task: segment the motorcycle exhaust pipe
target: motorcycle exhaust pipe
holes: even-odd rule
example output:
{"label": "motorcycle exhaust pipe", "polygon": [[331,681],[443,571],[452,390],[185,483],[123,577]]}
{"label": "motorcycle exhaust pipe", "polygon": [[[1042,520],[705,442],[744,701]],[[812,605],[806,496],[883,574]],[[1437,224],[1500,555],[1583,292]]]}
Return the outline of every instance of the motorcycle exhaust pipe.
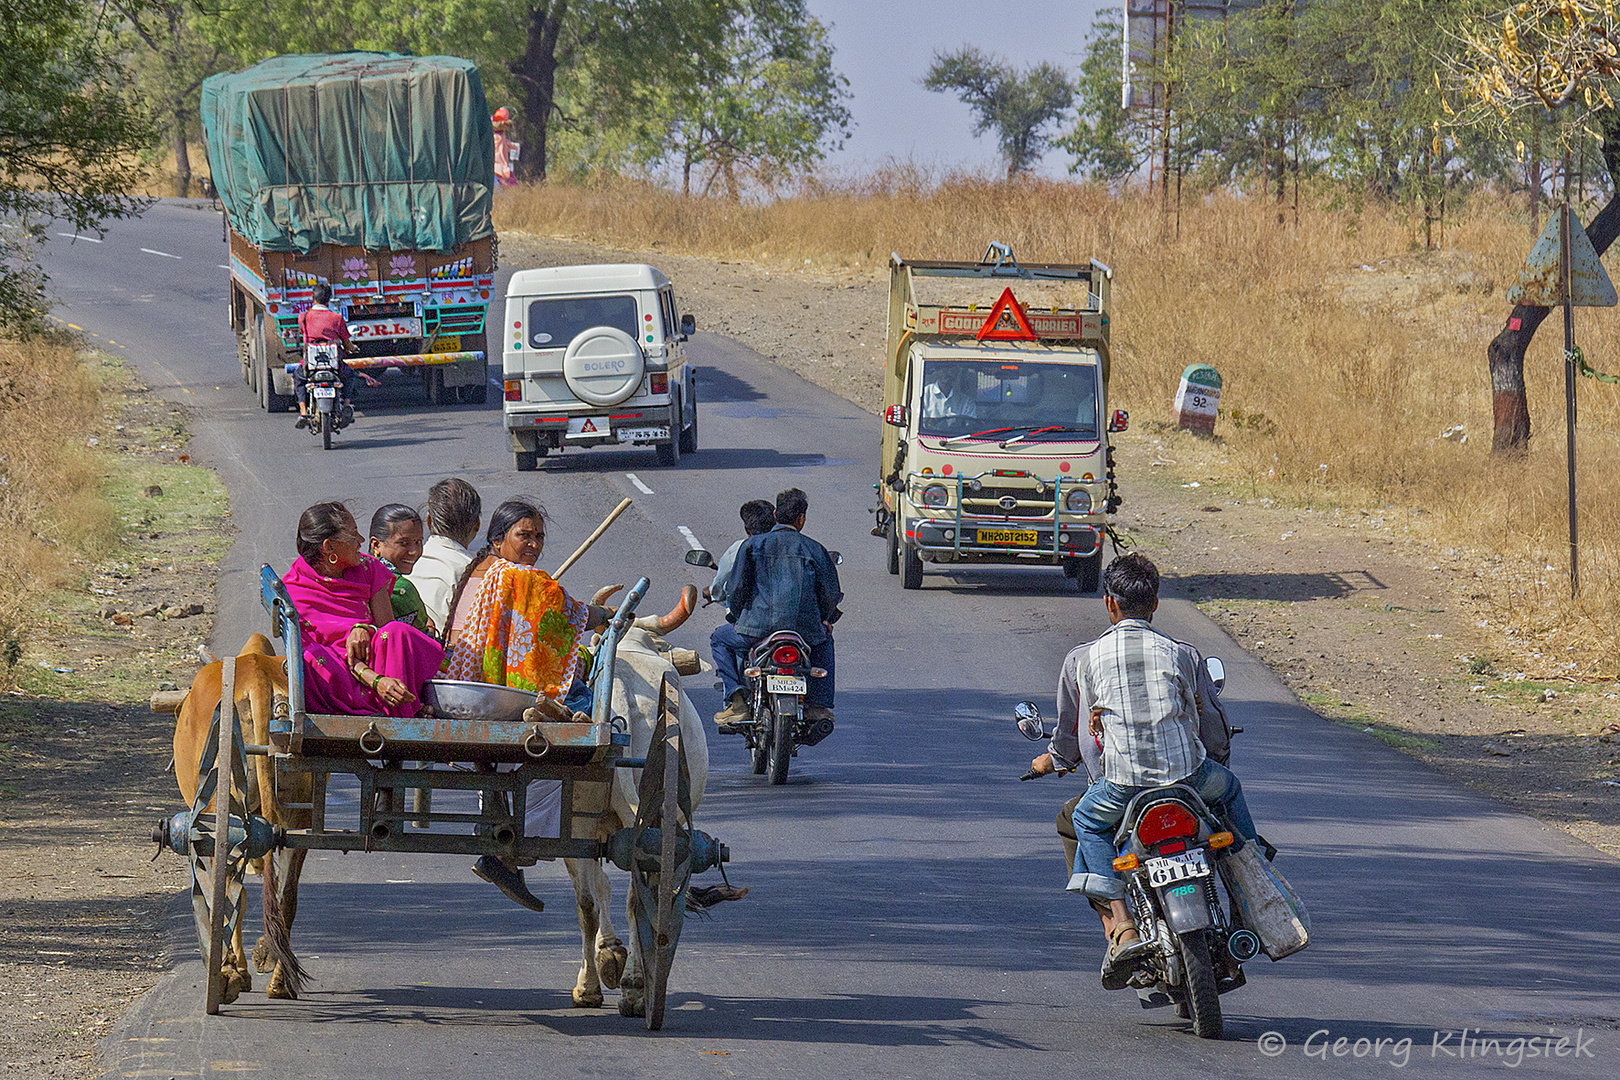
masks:
{"label": "motorcycle exhaust pipe", "polygon": [[1240,929],[1230,935],[1227,942],[1227,948],[1230,956],[1241,963],[1254,959],[1261,952],[1261,941],[1253,931],[1246,929]]}

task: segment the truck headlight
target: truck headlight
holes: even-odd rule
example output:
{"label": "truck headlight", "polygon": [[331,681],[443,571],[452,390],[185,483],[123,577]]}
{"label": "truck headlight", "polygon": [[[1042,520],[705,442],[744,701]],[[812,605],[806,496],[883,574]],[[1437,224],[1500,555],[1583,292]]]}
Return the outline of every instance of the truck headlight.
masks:
{"label": "truck headlight", "polygon": [[1077,513],[1086,513],[1090,511],[1092,506],[1091,494],[1083,488],[1076,488],[1067,493],[1064,500],[1065,509],[1070,512]]}
{"label": "truck headlight", "polygon": [[932,484],[925,487],[921,494],[921,502],[924,507],[939,508],[947,506],[949,501],[948,491],[944,485],[938,484]]}

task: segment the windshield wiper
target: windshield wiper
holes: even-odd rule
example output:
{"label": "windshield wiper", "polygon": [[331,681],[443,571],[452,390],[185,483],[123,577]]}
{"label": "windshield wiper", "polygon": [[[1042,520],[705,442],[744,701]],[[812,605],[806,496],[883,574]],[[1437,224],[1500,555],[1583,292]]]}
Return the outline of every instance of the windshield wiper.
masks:
{"label": "windshield wiper", "polygon": [[1033,424],[1023,424],[1003,427],[957,436],[944,440],[941,445],[950,445],[954,443],[967,440],[1006,432],[1017,431],[1038,426]]}
{"label": "windshield wiper", "polygon": [[999,448],[1005,449],[1014,444],[1036,435],[1057,432],[1073,432],[1092,433],[1095,429],[1058,425],[1051,425],[1023,433],[1000,443]]}

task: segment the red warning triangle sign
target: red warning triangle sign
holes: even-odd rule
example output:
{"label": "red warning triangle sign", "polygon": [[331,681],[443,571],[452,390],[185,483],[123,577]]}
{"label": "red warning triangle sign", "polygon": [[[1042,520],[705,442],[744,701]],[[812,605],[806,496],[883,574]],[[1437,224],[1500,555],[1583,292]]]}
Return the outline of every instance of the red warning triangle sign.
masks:
{"label": "red warning triangle sign", "polygon": [[595,432],[598,430],[591,419],[586,418],[581,426],[580,433]]}
{"label": "red warning triangle sign", "polygon": [[1021,305],[1008,286],[990,310],[988,317],[976,334],[977,340],[1010,341],[1037,341],[1039,337],[1030,324]]}

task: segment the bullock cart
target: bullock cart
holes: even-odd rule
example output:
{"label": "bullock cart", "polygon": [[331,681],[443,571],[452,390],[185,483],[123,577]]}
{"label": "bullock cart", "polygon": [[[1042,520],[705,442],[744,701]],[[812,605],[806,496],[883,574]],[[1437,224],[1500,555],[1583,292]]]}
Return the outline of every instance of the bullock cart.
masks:
{"label": "bullock cart", "polygon": [[[247,730],[268,733],[262,744],[246,741],[240,713],[266,709],[238,693],[238,664],[221,664],[219,703],[198,763],[195,795],[189,808],[159,823],[153,839],[189,860],[196,927],[207,970],[206,1012],[214,1015],[227,1000],[226,975],[233,943],[240,955],[245,875],[250,861],[264,859],[267,936],[275,949],[273,922],[280,919],[272,876],[281,853],[314,850],[492,855],[527,865],[538,859],[608,860],[630,874],[629,916],[639,956],[647,1027],[661,1028],[667,983],[687,907],[690,876],[730,860],[726,846],[693,827],[691,778],[679,720],[682,699],[673,669],[662,677],[649,749],[642,758],[628,757],[631,738],[625,719],[612,715],[615,655],[649,583],[644,577],[631,589],[603,632],[592,663],[593,714],[588,718],[511,689],[486,687],[491,696],[519,698],[493,719],[487,703],[459,704],[452,695],[457,688],[478,695],[470,684],[441,684],[435,715],[413,718],[316,714],[306,711],[300,623],[294,604],[273,568],[261,569],[261,597],[286,656],[272,658],[286,685],[276,679],[265,718],[252,717]],[[538,779],[561,782],[560,825],[557,836],[525,836],[527,786]],[[608,833],[599,829],[616,769],[640,770],[634,824]],[[327,820],[327,785],[333,774],[352,775],[359,784],[358,823],[348,813],[342,827]],[[447,812],[414,805],[409,793],[418,789],[478,792],[478,812]],[[295,966],[288,943],[283,955]]]}

